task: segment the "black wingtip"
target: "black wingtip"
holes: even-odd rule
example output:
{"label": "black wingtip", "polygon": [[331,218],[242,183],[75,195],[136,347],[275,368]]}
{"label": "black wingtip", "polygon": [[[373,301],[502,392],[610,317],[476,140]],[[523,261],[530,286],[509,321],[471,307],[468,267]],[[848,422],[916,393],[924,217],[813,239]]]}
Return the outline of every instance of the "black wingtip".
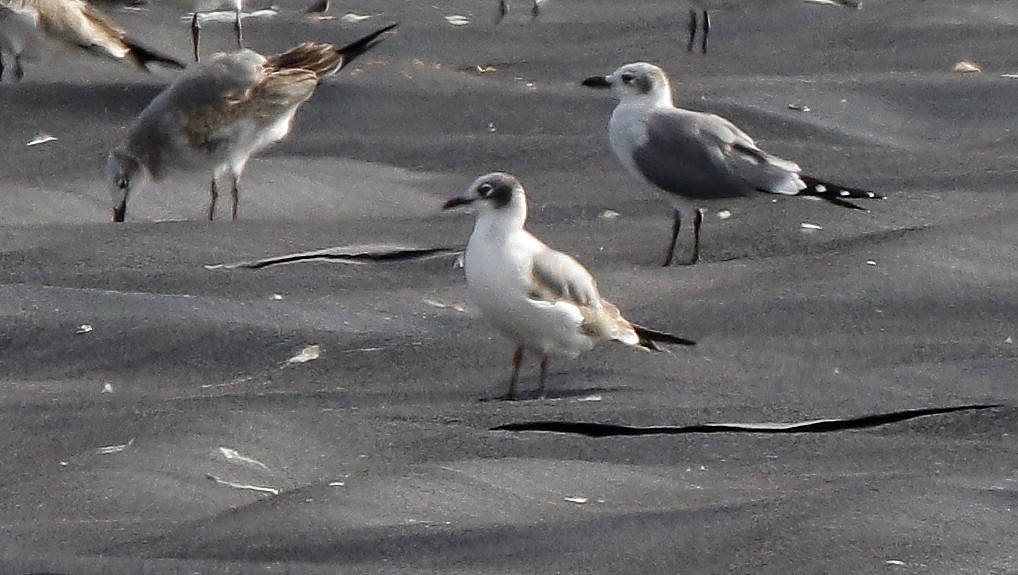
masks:
{"label": "black wingtip", "polygon": [[640,346],[653,351],[663,351],[655,344],[660,343],[674,345],[695,346],[696,342],[692,340],[664,332],[654,330],[638,325],[633,325],[634,329],[640,339],[639,344]]}
{"label": "black wingtip", "polygon": [[372,48],[380,42],[379,36],[397,27],[399,23],[394,23],[389,25],[336,50],[336,52],[342,56],[342,62],[340,70],[358,57]]}
{"label": "black wingtip", "polygon": [[149,64],[154,63],[183,70],[186,66],[178,60],[155,51],[129,39],[124,39],[124,43],[129,49],[128,55],[137,66],[149,72]]}
{"label": "black wingtip", "polygon": [[836,184],[805,175],[799,175],[805,186],[797,195],[817,198],[841,207],[863,211],[869,211],[869,209],[847,200],[851,199],[882,200],[884,196],[873,191]]}

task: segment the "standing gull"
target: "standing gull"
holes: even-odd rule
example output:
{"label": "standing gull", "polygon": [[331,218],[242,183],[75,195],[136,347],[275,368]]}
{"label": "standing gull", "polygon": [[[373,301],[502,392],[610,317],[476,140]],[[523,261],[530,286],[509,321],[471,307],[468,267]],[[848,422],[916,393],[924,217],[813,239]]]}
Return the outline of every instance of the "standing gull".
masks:
{"label": "standing gull", "polygon": [[552,249],[525,229],[527,201],[523,187],[513,175],[496,172],[477,178],[464,196],[455,197],[444,203],[443,210],[471,204],[476,210],[476,221],[465,251],[465,273],[469,292],[485,316],[502,334],[516,344],[508,393],[496,399],[516,400],[516,385],[525,347],[541,355],[539,392],[543,397],[549,356],[574,357],[591,349],[599,342],[611,340],[660,352],[657,343],[696,345],[693,341],[633,324],[624,317],[616,306],[601,297],[594,279],[588,270],[574,258]]}
{"label": "standing gull", "polygon": [[608,126],[610,145],[617,158],[632,175],[655,186],[667,195],[674,207],[672,235],[664,266],[672,263],[683,212],[693,217],[694,239],[693,254],[689,265],[699,260],[699,238],[703,214],[689,201],[735,197],[761,192],[781,195],[815,197],[843,207],[864,210],[844,198],[882,199],[880,195],[870,191],[837,185],[802,174],[799,166],[793,162],[769,154],[758,148],[752,138],[721,116],[674,107],[669,80],[659,67],[646,63],[632,63],[621,67],[611,74],[587,78],[581,84],[594,88],[611,88],[619,102],[612,114]]}
{"label": "standing gull", "polygon": [[23,62],[36,59],[44,40],[48,38],[106,57],[117,60],[130,59],[137,65],[147,70],[150,63],[156,63],[183,69],[182,64],[176,60],[148,49],[128,38],[126,32],[101,11],[82,0],[0,0],[0,80],[5,69],[5,57],[13,61],[15,80],[21,80],[24,74]]}
{"label": "standing gull", "polygon": [[219,190],[217,180],[227,176],[231,187],[233,220],[238,216],[239,180],[246,163],[253,154],[284,138],[289,133],[297,108],[311,96],[322,79],[337,72],[378,43],[377,37],[397,26],[392,24],[339,49],[328,44],[304,43],[283,53],[267,58],[250,50],[215,55],[208,61],[191,67],[152,101],[131,125],[124,145],[110,153],[106,166],[106,178],[113,203],[114,222],[124,222],[129,194],[141,190],[152,180],[161,180],[177,172],[188,171],[212,172],[208,220],[214,219]]}
{"label": "standing gull", "polygon": [[[773,0],[689,0],[689,21],[688,28],[689,36],[687,50],[692,53],[694,47],[696,34],[699,28],[698,23],[698,14],[702,15],[701,25],[702,23],[701,47],[703,54],[707,53],[707,39],[711,26],[709,12],[716,10],[731,10],[749,7],[754,5],[759,6],[770,6],[777,3]],[[799,0],[804,3],[812,3],[857,8],[861,8],[861,2],[857,0]]]}

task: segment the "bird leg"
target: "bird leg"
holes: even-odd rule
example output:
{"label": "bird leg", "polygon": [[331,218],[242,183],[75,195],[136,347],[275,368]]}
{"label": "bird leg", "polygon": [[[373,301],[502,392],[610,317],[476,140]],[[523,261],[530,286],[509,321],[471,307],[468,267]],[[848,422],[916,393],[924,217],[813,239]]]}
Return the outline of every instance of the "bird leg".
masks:
{"label": "bird leg", "polygon": [[695,213],[693,224],[694,224],[694,237],[693,254],[691,260],[687,263],[690,265],[695,264],[699,262],[700,235],[700,231],[703,219],[703,210],[697,209]]}
{"label": "bird leg", "polygon": [[548,359],[548,355],[543,355],[540,365],[539,386],[539,398],[545,398],[545,383],[547,371]]}
{"label": "bird leg", "polygon": [[236,220],[238,216],[239,196],[239,177],[231,173],[232,187],[231,185],[232,207],[232,219]]}
{"label": "bird leg", "polygon": [[193,43],[194,57],[195,62],[200,62],[199,53],[200,33],[201,27],[199,20],[199,12],[194,12],[191,25],[191,30]]}
{"label": "bird leg", "polygon": [[697,13],[695,9],[690,9],[689,12],[689,26],[688,24],[689,37],[687,49],[688,52],[692,52],[695,40],[695,36],[697,29]]}
{"label": "bird leg", "polygon": [[240,8],[236,12],[235,24],[235,28],[237,44],[239,50],[244,48],[243,39],[242,22],[241,24],[242,13]]}
{"label": "bird leg", "polygon": [[710,21],[708,12],[705,9],[702,14],[703,15],[702,30],[702,53],[705,54],[707,53],[707,40],[710,29]]}
{"label": "bird leg", "polygon": [[674,210],[671,238],[665,261],[662,267],[669,267],[672,263],[675,249],[681,225],[681,212],[677,209]]}
{"label": "bird leg", "polygon": [[22,65],[21,56],[20,54],[15,54],[15,77],[16,81],[21,81],[24,76],[24,70]]}
{"label": "bird leg", "polygon": [[213,221],[214,219],[216,205],[218,198],[218,192],[216,180],[215,176],[212,177],[210,188],[210,194],[211,198],[209,207],[207,217],[209,221]]}
{"label": "bird leg", "polygon": [[506,0],[500,0],[494,21],[494,25],[498,25],[504,19],[508,12],[508,8]]}
{"label": "bird leg", "polygon": [[524,352],[524,346],[518,346],[513,355],[513,368],[507,393],[490,399],[492,401],[514,401],[517,399],[515,390],[518,379]]}

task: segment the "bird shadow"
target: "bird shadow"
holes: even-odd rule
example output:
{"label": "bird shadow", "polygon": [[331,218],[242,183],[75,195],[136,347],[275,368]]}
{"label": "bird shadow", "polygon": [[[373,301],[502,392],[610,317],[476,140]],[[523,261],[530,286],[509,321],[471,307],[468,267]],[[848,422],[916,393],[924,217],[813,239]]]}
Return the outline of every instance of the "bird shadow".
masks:
{"label": "bird shadow", "polygon": [[545,389],[543,395],[539,390],[535,389],[517,391],[514,398],[510,400],[502,396],[481,398],[480,401],[484,402],[499,401],[529,401],[546,400],[553,401],[557,400],[580,399],[589,397],[605,393],[614,393],[619,392],[632,391],[632,388],[618,386],[614,387],[594,387],[555,389]]}

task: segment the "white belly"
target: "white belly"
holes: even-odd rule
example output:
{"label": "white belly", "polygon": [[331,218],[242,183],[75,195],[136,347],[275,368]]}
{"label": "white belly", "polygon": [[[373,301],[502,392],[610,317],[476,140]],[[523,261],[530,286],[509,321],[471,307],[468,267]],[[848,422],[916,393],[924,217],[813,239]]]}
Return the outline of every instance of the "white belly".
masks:
{"label": "white belly", "polygon": [[517,344],[547,355],[573,357],[593,348],[594,340],[578,331],[583,318],[574,305],[564,301],[552,302],[536,301],[528,298],[529,266],[525,254],[509,254],[502,245],[481,245],[472,236],[467,248],[465,259],[466,277],[471,296],[489,322],[505,336]]}

